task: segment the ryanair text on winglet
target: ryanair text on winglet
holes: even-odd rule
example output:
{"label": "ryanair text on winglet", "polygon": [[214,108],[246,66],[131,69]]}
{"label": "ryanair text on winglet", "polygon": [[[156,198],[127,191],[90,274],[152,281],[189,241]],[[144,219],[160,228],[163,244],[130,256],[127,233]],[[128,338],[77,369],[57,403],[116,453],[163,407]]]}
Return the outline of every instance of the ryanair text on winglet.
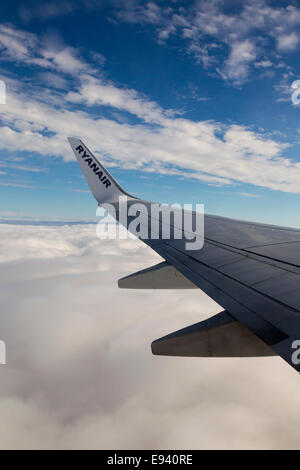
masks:
{"label": "ryanair text on winglet", "polygon": [[110,180],[108,178],[93,159],[84,149],[81,145],[76,146],[76,150],[81,156],[84,160],[98,177],[100,181],[104,184],[107,189],[111,184]]}

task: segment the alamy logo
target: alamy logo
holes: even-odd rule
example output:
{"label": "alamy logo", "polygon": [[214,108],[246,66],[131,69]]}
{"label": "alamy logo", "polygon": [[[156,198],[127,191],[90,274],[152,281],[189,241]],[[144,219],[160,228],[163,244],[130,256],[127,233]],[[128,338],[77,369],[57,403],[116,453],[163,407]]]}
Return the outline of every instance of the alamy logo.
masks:
{"label": "alamy logo", "polygon": [[179,204],[174,204],[170,206],[166,204],[148,203],[128,199],[126,196],[120,196],[118,202],[101,204],[97,209],[97,214],[101,219],[97,226],[96,232],[99,239],[125,239],[133,237],[145,240],[184,240],[186,250],[199,250],[203,247],[204,239],[204,208],[203,204],[196,204],[196,210],[193,211],[193,204],[184,204],[183,207]]}
{"label": "alamy logo", "polygon": [[0,340],[0,365],[5,365],[6,363],[6,345],[4,341]]}
{"label": "alamy logo", "polygon": [[4,81],[2,80],[0,80],[0,104],[6,104],[6,86]]}
{"label": "alamy logo", "polygon": [[292,355],[291,360],[294,365],[299,365],[300,363],[300,340],[294,340],[291,346],[292,349],[296,349],[295,350]]}
{"label": "alamy logo", "polygon": [[300,102],[300,96],[299,98],[300,92],[300,80],[296,80],[291,84],[291,88],[295,89],[296,90],[292,93],[291,100],[294,105],[298,105]]}

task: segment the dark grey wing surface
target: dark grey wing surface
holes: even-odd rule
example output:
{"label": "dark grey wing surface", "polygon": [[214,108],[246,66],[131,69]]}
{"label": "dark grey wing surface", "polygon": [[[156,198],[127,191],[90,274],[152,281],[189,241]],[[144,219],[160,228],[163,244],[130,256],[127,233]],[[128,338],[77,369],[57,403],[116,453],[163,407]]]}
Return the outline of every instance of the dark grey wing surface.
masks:
{"label": "dark grey wing surface", "polygon": [[[220,341],[220,330],[244,336],[249,347],[242,355],[247,355],[254,347],[254,338],[258,337],[268,349],[279,355],[299,372],[300,366],[297,351],[300,345],[300,230],[246,222],[206,215],[204,219],[204,244],[201,250],[186,250],[186,239],[175,239],[174,232],[169,239],[164,239],[160,233],[157,239],[146,238],[142,240],[159,254],[172,269],[162,262],[150,271],[144,269],[140,278],[140,287],[149,284],[152,289],[164,277],[169,275],[164,287],[169,288],[171,278],[176,279],[173,285],[187,287],[187,282],[182,283],[180,276],[201,289],[226,310],[212,321],[163,338],[164,344],[160,346],[158,341],[152,344],[159,351],[162,347],[166,353],[170,343],[174,354],[174,345],[178,346],[188,356],[189,350],[184,335],[195,342],[195,337],[204,339],[204,348],[210,348],[211,343],[205,339],[209,328],[213,325],[215,338]],[[73,138],[71,144],[93,194],[99,203],[105,202],[116,205],[116,198],[126,194],[79,139]],[[149,216],[151,203],[129,197],[129,205],[139,202],[146,208],[141,225],[151,226],[153,219]],[[121,282],[124,286],[133,284],[139,273]],[[266,355],[260,343],[257,347],[260,355]],[[125,226],[130,230],[130,222],[134,219],[129,216]],[[236,321],[245,326],[249,334],[234,322]],[[228,355],[236,355],[236,351],[231,350]],[[159,220],[159,232],[162,224]],[[119,219],[118,211],[115,218]]]}
{"label": "dark grey wing surface", "polygon": [[239,221],[206,215],[204,223],[204,244],[201,250],[186,250],[185,239],[155,240],[147,239],[143,241],[159,254],[167,262],[224,308],[230,315],[243,324],[277,354],[287,361],[291,366],[300,372],[300,365],[295,362],[295,341],[300,340],[300,230],[289,229]]}

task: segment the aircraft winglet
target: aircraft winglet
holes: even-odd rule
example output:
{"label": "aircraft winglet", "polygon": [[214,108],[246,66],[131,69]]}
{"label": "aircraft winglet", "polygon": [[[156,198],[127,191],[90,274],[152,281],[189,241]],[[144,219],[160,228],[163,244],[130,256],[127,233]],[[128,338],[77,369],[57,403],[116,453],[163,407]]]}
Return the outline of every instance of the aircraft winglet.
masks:
{"label": "aircraft winglet", "polygon": [[73,137],[69,137],[68,140],[82,170],[92,193],[96,200],[100,203],[116,202],[120,196],[132,197],[125,192],[117,182],[90,151],[80,139]]}

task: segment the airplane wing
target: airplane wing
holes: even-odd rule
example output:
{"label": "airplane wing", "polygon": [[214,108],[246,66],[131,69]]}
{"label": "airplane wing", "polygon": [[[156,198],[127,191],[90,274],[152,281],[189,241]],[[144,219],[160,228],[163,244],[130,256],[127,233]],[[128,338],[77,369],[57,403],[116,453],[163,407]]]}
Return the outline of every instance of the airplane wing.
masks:
{"label": "airplane wing", "polygon": [[[156,237],[144,236],[139,237],[163,258],[164,262],[125,277],[119,281],[119,288],[199,288],[219,304],[225,310],[209,319],[165,336],[152,343],[152,353],[162,355],[228,357],[279,355],[296,370],[300,370],[300,230],[241,221],[204,214],[204,236],[199,235],[200,249],[192,250],[186,249],[186,236],[178,237],[179,230],[174,221],[170,221],[170,236],[167,240],[161,235],[164,227],[162,219],[155,220],[151,214],[151,202],[138,199],[126,193],[83,143],[80,139],[70,137],[69,142],[84,173],[92,193],[99,204],[108,203],[115,207],[115,218],[122,223],[118,201],[125,197],[129,208],[138,203],[140,207],[140,225],[149,228],[155,221]],[[135,218],[129,215],[125,225],[130,231],[130,224]]]}

